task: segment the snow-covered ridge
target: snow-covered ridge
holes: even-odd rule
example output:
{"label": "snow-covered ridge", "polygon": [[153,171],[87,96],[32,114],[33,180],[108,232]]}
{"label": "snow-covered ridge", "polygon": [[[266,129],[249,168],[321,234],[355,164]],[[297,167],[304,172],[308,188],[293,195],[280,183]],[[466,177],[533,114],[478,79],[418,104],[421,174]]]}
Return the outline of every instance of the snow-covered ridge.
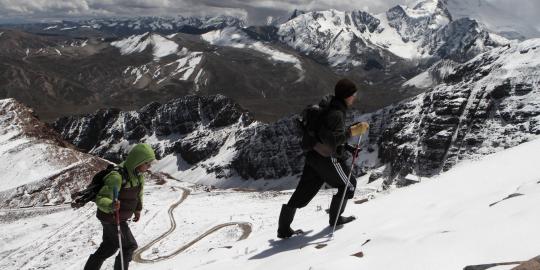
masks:
{"label": "snow-covered ridge", "polygon": [[421,89],[427,89],[435,86],[439,84],[450,75],[454,73],[455,67],[459,65],[459,64],[451,60],[441,60],[433,65],[425,71],[405,82],[402,86],[409,87],[407,86],[415,87]]}
{"label": "snow-covered ridge", "polygon": [[285,53],[259,41],[255,41],[251,39],[242,31],[236,28],[225,28],[213,31],[201,35],[202,39],[213,45],[221,46],[225,46],[237,48],[246,48],[258,51],[268,56],[273,61],[293,64],[301,73],[299,81],[303,76],[303,70],[301,62],[297,57],[290,54]]}
{"label": "snow-covered ridge", "polygon": [[500,151],[537,138],[540,134],[540,39],[533,39],[518,43],[512,43],[477,56],[468,62],[460,65],[439,65],[438,69],[420,75],[408,83],[422,83],[422,79],[429,84],[436,74],[442,82],[425,93],[396,105],[384,109],[373,114],[370,121],[372,125],[370,140],[378,146],[380,160],[389,166],[398,178],[413,172],[422,175],[432,175],[448,169],[462,160],[474,159],[484,155]]}
{"label": "snow-covered ridge", "polygon": [[53,131],[34,116],[32,110],[13,99],[0,100],[0,155],[2,159],[0,169],[3,173],[4,177],[0,184],[0,208],[7,207],[19,207],[61,203],[69,198],[69,188],[80,187],[86,184],[88,179],[78,181],[67,181],[78,176],[86,177],[105,162],[86,154],[75,151]]}
{"label": "snow-covered ridge", "polygon": [[[170,79],[185,81],[191,80],[195,83],[195,87],[199,87],[201,82],[200,79],[204,71],[200,64],[204,56],[203,52],[194,52],[190,51],[186,48],[183,48],[175,54],[175,60],[163,63],[158,58],[154,58],[155,61],[139,66],[129,66],[124,69],[123,74],[127,76],[134,86],[141,82],[139,86],[141,89],[151,83],[160,84]],[[197,72],[196,77],[192,75]],[[141,80],[146,77],[146,80]]]}
{"label": "snow-covered ridge", "polygon": [[[350,56],[355,53],[351,47],[354,43],[354,39],[361,36],[360,30],[352,26],[350,13],[334,10],[329,11],[311,12],[300,15],[279,26],[278,34],[282,42],[295,49],[308,55],[321,56],[326,58],[331,66],[336,67],[352,62],[353,66],[361,65],[363,63],[351,61]],[[360,49],[366,45],[358,47]]]}
{"label": "snow-covered ridge", "polygon": [[[194,72],[201,61],[203,57],[203,52],[191,52],[184,47],[179,53],[180,58],[173,62],[166,65],[167,66],[171,66],[176,65],[175,69],[170,76],[174,76],[178,74],[182,73],[180,80],[188,80]],[[201,68],[199,71],[200,72],[204,71]]]}
{"label": "snow-covered ridge", "polygon": [[145,33],[140,35],[135,35],[122,40],[112,42],[111,45],[115,47],[119,48],[122,55],[128,55],[134,53],[138,53],[142,52],[148,48],[148,46],[151,46],[154,57],[155,60],[168,55],[177,53],[179,47],[177,43],[166,38],[158,34]]}
{"label": "snow-covered ridge", "polygon": [[123,31],[130,31],[133,33],[140,33],[148,31],[168,33],[179,31],[202,31],[204,32],[229,26],[235,26],[242,27],[246,24],[243,19],[230,16],[215,16],[189,17],[177,16],[175,17],[147,17],[125,18],[93,19],[74,22],[70,21],[65,21],[47,26],[42,29],[44,31],[55,31],[59,29],[61,31],[81,29],[94,29],[107,32],[111,32],[117,34]]}

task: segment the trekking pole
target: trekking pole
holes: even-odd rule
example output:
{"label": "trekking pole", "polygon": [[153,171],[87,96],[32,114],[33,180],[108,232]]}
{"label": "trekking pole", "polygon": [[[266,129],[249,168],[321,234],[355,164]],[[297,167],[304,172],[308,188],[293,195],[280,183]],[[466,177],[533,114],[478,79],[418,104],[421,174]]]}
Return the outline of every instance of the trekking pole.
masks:
{"label": "trekking pole", "polygon": [[351,168],[346,184],[341,200],[337,214],[336,218],[335,218],[332,230],[332,232],[330,235],[330,240],[334,238],[333,237],[341,211],[342,207],[345,197],[347,191],[350,183],[350,179],[352,175],[353,169],[354,171],[355,162],[357,158],[360,145],[363,135],[360,135],[356,146],[352,161]]}
{"label": "trekking pole", "polygon": [[[124,259],[122,245],[121,231],[120,224],[120,220],[119,209],[115,209],[115,217],[117,226],[117,230],[119,245],[120,252],[121,266],[121,270],[124,270]],[[118,190],[115,186],[113,189],[114,201],[115,205],[118,200]]]}

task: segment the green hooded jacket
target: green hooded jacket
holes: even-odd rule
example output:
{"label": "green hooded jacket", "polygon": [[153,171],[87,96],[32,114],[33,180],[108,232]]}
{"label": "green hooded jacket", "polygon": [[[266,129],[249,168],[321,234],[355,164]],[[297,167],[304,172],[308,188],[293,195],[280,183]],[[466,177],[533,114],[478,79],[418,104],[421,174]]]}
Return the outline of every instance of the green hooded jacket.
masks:
{"label": "green hooded jacket", "polygon": [[[144,177],[135,171],[138,166],[151,161],[155,160],[155,154],[152,148],[147,144],[137,144],[129,153],[125,161],[118,165],[127,170],[129,176],[124,187],[135,187],[140,186],[141,188],[138,196],[139,202],[136,210],[139,211],[142,209],[144,181]],[[122,178],[119,172],[114,171],[105,176],[104,181],[104,185],[97,195],[96,202],[98,209],[105,213],[112,213],[113,192],[115,187],[120,190],[122,182]]]}

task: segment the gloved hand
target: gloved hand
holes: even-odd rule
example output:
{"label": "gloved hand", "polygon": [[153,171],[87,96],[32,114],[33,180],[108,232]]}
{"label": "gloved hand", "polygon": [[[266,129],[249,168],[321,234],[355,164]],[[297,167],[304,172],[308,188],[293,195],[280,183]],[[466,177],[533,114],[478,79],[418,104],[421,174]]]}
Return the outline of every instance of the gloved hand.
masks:
{"label": "gloved hand", "polygon": [[362,122],[352,125],[350,128],[351,136],[353,137],[361,135],[365,133],[369,128],[369,124],[366,122]]}
{"label": "gloved hand", "polygon": [[[345,149],[353,155],[354,155],[356,151],[356,147],[349,144],[346,144],[345,147]],[[354,158],[357,158],[359,153],[356,153],[356,157],[355,155]]]}
{"label": "gloved hand", "polygon": [[134,214],[133,222],[138,222],[140,219],[141,212],[139,211],[135,211]]}
{"label": "gloved hand", "polygon": [[119,200],[115,200],[117,201],[113,202],[112,207],[113,211],[116,212],[120,210],[120,202]]}

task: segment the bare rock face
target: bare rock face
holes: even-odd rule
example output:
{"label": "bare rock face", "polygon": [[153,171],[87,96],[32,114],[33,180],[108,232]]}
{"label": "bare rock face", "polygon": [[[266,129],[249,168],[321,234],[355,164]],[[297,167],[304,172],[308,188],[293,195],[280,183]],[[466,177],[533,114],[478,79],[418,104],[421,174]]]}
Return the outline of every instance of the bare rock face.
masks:
{"label": "bare rock face", "polygon": [[272,124],[258,126],[247,130],[242,133],[235,145],[238,150],[238,154],[231,165],[238,174],[244,178],[265,179],[269,179],[280,178],[286,176],[298,175],[302,171],[304,158],[300,145],[301,131],[298,127],[297,117],[285,118]]}
{"label": "bare rock face", "polygon": [[[157,152],[159,158],[175,154],[193,167],[201,166],[209,173],[214,173],[220,178],[239,176],[245,179],[276,179],[299,174],[303,165],[303,158],[300,146],[300,130],[297,124],[297,117],[289,117],[272,124],[264,124],[253,121],[249,113],[228,98],[219,95],[206,97],[190,96],[174,100],[166,104],[151,103],[137,111],[123,112],[116,110],[99,110],[95,114],[61,118],[53,126],[68,140],[85,151],[117,162],[121,161],[129,146],[139,142],[149,142]],[[224,156],[220,163],[207,162],[209,159]]]}
{"label": "bare rock face", "polygon": [[[180,153],[189,163],[195,163],[214,153],[223,143],[222,138],[207,139],[207,135],[198,130],[201,126],[209,130],[215,130],[238,123],[248,124],[252,121],[248,114],[236,104],[226,97],[219,95],[207,97],[189,96],[174,100],[166,104],[150,103],[137,111],[123,112],[117,109],[100,110],[93,114],[60,118],[54,123],[54,127],[68,140],[85,151],[116,161],[121,161],[123,151],[129,145],[146,138],[155,137],[157,141],[170,139],[170,143],[160,144],[158,155],[163,156],[175,152]],[[205,145],[204,149],[198,146]],[[194,136],[186,136],[190,133]],[[172,139],[176,136],[176,140]]]}

